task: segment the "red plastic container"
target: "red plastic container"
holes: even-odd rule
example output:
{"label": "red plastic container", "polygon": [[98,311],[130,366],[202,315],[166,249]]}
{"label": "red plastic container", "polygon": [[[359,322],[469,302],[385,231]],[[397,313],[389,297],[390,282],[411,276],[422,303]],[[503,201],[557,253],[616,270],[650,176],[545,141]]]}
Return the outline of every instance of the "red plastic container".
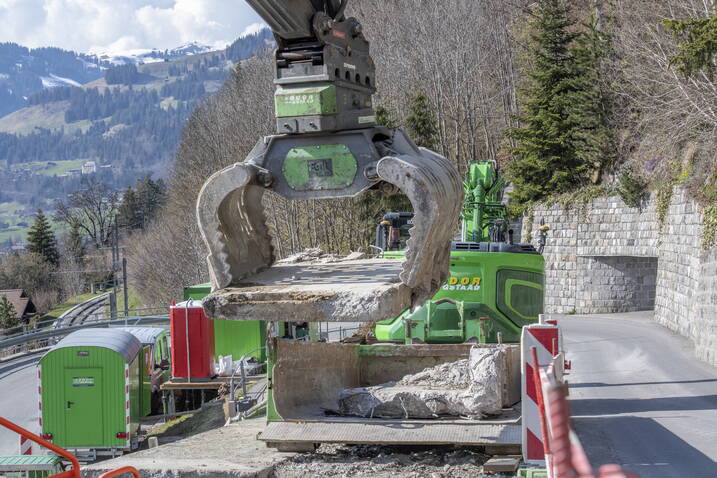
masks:
{"label": "red plastic container", "polygon": [[214,331],[213,322],[208,319],[204,312],[199,300],[190,300],[171,306],[170,311],[170,329],[171,339],[172,373],[173,378],[186,379],[206,379],[214,376]]}

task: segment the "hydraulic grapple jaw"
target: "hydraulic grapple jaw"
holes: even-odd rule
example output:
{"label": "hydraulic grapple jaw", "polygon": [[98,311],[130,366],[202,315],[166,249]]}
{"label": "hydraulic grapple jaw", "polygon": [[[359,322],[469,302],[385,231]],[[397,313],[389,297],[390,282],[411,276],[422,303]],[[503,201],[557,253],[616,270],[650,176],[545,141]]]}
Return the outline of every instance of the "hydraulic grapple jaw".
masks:
{"label": "hydraulic grapple jaw", "polygon": [[279,46],[275,54],[277,88],[275,97],[278,134],[260,140],[244,162],[234,164],[212,175],[204,185],[198,198],[197,213],[200,230],[209,251],[208,262],[213,290],[251,283],[251,277],[272,266],[275,258],[262,204],[263,193],[268,189],[290,200],[353,197],[369,189],[400,190],[411,200],[415,214],[405,258],[399,278],[411,291],[411,304],[417,305],[434,295],[447,278],[450,243],[457,228],[463,197],[462,179],[452,163],[438,154],[416,146],[403,131],[376,126],[371,100],[374,89],[375,67],[369,55],[369,46],[356,19],[342,17],[345,2],[335,0],[247,0],[274,30]]}

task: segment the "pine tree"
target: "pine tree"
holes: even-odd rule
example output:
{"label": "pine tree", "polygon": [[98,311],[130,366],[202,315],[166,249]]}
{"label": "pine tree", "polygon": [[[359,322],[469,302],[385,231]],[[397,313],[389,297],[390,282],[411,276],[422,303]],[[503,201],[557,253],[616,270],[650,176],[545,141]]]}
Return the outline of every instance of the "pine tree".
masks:
{"label": "pine tree", "polygon": [[593,31],[588,35],[579,32],[571,18],[569,4],[564,0],[540,0],[531,26],[534,32],[531,36],[530,56],[532,68],[528,73],[529,86],[522,90],[524,115],[519,118],[523,125],[508,132],[518,145],[511,149],[515,159],[508,165],[508,178],[515,184],[511,200],[520,206],[543,199],[549,195],[569,192],[587,184],[600,168],[610,154],[611,132],[607,125],[608,107],[604,102],[599,79],[599,66],[604,50],[591,51],[600,44],[599,32]]}
{"label": "pine tree", "polygon": [[717,68],[715,57],[717,53],[717,11],[709,17],[704,18],[680,20],[672,19],[662,22],[666,28],[679,42],[677,53],[670,60],[684,76],[689,77],[700,71],[705,71],[711,78]]}
{"label": "pine tree", "polygon": [[421,92],[416,95],[411,102],[410,107],[410,115],[406,118],[405,123],[414,142],[419,146],[434,150],[438,148],[439,136],[438,124],[434,113],[430,106],[427,96]]}
{"label": "pine tree", "polygon": [[28,244],[27,249],[29,252],[38,254],[44,258],[48,263],[56,266],[59,262],[59,254],[57,249],[56,238],[46,217],[43,213],[42,209],[38,209],[33,225],[28,233]]}
{"label": "pine tree", "polygon": [[384,126],[390,129],[395,129],[399,128],[398,122],[393,119],[393,116],[390,111],[386,107],[382,106],[375,107],[376,124],[380,126]]}
{"label": "pine tree", "polygon": [[6,329],[11,328],[17,326],[19,322],[16,316],[16,312],[13,305],[9,302],[5,296],[0,296],[0,328]]}

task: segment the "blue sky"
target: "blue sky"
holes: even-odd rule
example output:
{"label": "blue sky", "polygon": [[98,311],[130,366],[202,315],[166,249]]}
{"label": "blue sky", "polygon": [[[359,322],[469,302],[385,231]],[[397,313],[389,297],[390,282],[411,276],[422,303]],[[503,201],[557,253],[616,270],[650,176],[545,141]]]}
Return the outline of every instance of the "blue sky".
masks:
{"label": "blue sky", "polygon": [[15,42],[29,47],[54,46],[81,52],[109,50],[116,51],[150,48],[172,48],[191,41],[222,47],[246,31],[254,29],[262,21],[243,0],[0,0],[0,42]]}

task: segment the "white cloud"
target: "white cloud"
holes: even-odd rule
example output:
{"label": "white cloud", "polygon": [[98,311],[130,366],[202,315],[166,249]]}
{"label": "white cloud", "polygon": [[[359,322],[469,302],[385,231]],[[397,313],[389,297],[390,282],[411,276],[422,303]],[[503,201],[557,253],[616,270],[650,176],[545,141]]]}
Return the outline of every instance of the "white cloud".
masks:
{"label": "white cloud", "polygon": [[192,41],[211,45],[224,46],[251,29],[261,20],[243,0],[0,0],[0,42],[14,42],[30,47],[53,46],[80,51],[111,49],[170,48]]}

